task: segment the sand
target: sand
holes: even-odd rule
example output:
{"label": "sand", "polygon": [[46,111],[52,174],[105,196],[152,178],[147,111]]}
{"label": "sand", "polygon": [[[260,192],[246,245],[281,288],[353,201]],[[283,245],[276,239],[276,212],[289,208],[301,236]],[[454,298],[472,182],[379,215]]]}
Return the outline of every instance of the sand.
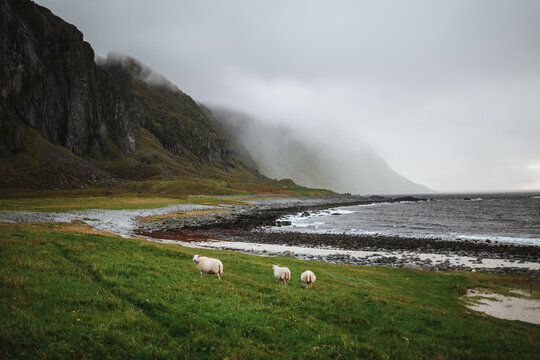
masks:
{"label": "sand", "polygon": [[[469,309],[487,314],[487,315],[503,319],[512,320],[517,320],[540,325],[540,300],[523,298],[498,294],[486,291],[485,289],[469,289],[464,297],[473,298],[479,298],[476,302],[467,306]],[[512,290],[514,293],[526,296],[530,296],[526,293],[518,290]]]}

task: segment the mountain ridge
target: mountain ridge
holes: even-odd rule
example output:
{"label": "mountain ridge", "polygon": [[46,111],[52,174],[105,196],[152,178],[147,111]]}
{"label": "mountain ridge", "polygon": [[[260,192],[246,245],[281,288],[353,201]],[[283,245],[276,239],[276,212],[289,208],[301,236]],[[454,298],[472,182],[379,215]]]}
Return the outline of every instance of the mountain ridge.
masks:
{"label": "mountain ridge", "polygon": [[231,183],[277,187],[298,187],[294,182],[313,187],[365,194],[431,192],[428,188],[414,183],[396,173],[377,154],[367,151],[357,153],[357,165],[329,153],[277,126],[263,125],[255,119],[221,108],[198,103],[164,77],[132,57],[111,52],[106,58],[97,57],[78,29],[60,18],[47,9],[28,0],[5,0],[0,5],[0,49],[3,55],[0,60],[0,188],[54,189],[84,187],[126,181],[169,180],[181,177],[218,179],[226,186]]}
{"label": "mountain ridge", "polygon": [[77,28],[56,16],[47,9],[28,0],[5,0],[0,5],[0,49],[4,55],[0,60],[0,128],[2,135],[0,139],[0,188],[64,188],[94,185],[121,180],[173,179],[179,176],[233,178],[254,182],[269,180],[239,160],[216,129],[215,121],[208,110],[203,110],[192,98],[133,58],[113,54],[106,59],[98,59],[96,64],[94,51]]}

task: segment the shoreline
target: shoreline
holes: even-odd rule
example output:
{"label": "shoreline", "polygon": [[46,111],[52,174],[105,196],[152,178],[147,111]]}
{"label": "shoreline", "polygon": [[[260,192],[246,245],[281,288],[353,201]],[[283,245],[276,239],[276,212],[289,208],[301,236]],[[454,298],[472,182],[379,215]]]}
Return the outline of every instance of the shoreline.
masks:
{"label": "shoreline", "polygon": [[[175,243],[185,246],[229,250],[265,256],[293,256],[301,259],[360,265],[406,267],[434,271],[457,270],[524,273],[540,274],[540,246],[505,242],[495,240],[450,240],[431,238],[390,236],[361,234],[314,233],[294,231],[271,231],[267,228],[280,223],[283,216],[308,211],[314,211],[336,207],[357,205],[349,203],[327,202],[323,204],[303,203],[293,203],[283,201],[279,204],[260,204],[250,207],[242,207],[195,217],[186,217],[147,222],[140,224],[136,234],[152,241]],[[376,199],[361,199],[362,204],[370,203],[425,200],[411,197],[390,199],[380,197]]]}
{"label": "shoreline", "polygon": [[[303,260],[323,261],[333,263],[357,265],[401,267],[431,271],[446,271],[453,270],[480,271],[498,273],[507,273],[540,274],[540,247],[534,248],[534,255],[529,254],[530,247],[504,245],[500,248],[489,244],[475,244],[474,249],[463,250],[459,248],[461,244],[456,241],[453,248],[430,247],[412,248],[396,246],[392,248],[377,246],[351,246],[337,248],[329,244],[332,235],[321,234],[310,242],[297,238],[298,233],[263,233],[258,231],[244,232],[235,230],[225,231],[185,231],[152,237],[159,234],[139,233],[137,234],[151,241],[178,244],[183,246],[234,251],[262,256],[278,256],[293,257]],[[339,237],[354,240],[354,236],[340,235]],[[413,239],[420,241],[434,241],[430,239]],[[382,238],[386,241],[396,238]],[[302,234],[309,238],[312,234]],[[453,242],[447,240],[446,245]],[[349,245],[355,245],[352,240]]]}
{"label": "shoreline", "polygon": [[278,231],[268,231],[270,226],[275,226],[279,219],[286,215],[337,207],[386,202],[411,201],[422,201],[423,199],[408,197],[366,197],[337,195],[314,198],[280,198],[252,201],[247,205],[224,205],[220,207],[188,204],[178,204],[163,208],[131,210],[91,210],[62,213],[36,213],[20,211],[0,212],[0,221],[16,223],[47,222],[83,222],[95,229],[107,231],[126,237],[139,236],[151,241],[176,243],[183,246],[229,250],[264,256],[292,256],[302,259],[357,265],[407,267],[433,271],[456,270],[526,273],[540,274],[540,246],[516,244],[486,240],[451,240],[358,234],[311,233]]}

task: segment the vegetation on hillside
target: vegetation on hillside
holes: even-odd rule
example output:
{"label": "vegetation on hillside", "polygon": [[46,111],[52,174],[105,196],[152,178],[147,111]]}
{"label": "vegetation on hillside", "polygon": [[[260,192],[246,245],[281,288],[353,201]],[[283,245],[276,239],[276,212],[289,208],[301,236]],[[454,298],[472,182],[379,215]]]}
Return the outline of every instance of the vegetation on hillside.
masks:
{"label": "vegetation on hillside", "polygon": [[93,50],[77,29],[46,9],[28,0],[11,0],[0,3],[0,22],[7,31],[0,33],[0,46],[8,56],[3,57],[0,68],[0,77],[6,85],[0,106],[0,188],[39,189],[65,189],[99,185],[113,185],[119,181],[164,180],[178,179],[189,183],[192,178],[202,178],[217,182],[241,182],[253,187],[281,187],[258,173],[252,162],[244,163],[242,159],[250,160],[239,146],[229,146],[230,141],[208,109],[201,106],[167,80],[136,60],[126,56],[113,56],[96,64]]}
{"label": "vegetation on hillside", "polygon": [[250,201],[285,196],[321,196],[333,194],[328,190],[299,187],[295,185],[290,186],[285,182],[274,182],[264,186],[260,184],[252,184],[221,182],[210,179],[181,178],[176,180],[164,181],[153,181],[127,182],[108,187],[96,187],[72,190],[22,191],[0,190],[0,211],[27,211],[60,212],[91,209],[118,209],[157,208],[179,203],[188,204],[213,205],[229,204],[236,205]]}
{"label": "vegetation on hillside", "polygon": [[[401,358],[445,359],[450,358],[506,358],[535,359],[540,351],[540,331],[538,326],[517,321],[507,321],[481,315],[467,309],[459,296],[468,287],[508,282],[529,289],[524,277],[486,276],[467,273],[433,273],[404,269],[338,265],[285,258],[260,257],[228,252],[185,248],[140,240],[77,232],[58,224],[30,225],[14,225],[2,224],[0,244],[0,357],[5,358],[228,358],[369,358],[378,359]],[[221,258],[224,265],[224,277],[221,282],[214,276],[201,277],[191,261],[194,253]],[[271,263],[289,266],[294,277],[288,287],[274,282]],[[318,275],[314,289],[304,290],[299,279],[300,272],[309,268]],[[537,296],[538,283],[533,290]]]}

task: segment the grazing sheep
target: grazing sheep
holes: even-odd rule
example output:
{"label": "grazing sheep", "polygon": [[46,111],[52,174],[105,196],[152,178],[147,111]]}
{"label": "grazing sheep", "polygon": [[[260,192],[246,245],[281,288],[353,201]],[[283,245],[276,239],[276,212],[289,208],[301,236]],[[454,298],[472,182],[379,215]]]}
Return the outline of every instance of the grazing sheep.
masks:
{"label": "grazing sheep", "polygon": [[202,257],[198,255],[194,255],[193,260],[196,266],[200,271],[202,279],[203,272],[211,274],[217,274],[220,281],[223,271],[223,266],[221,261],[217,259],[206,257]]}
{"label": "grazing sheep", "polygon": [[301,279],[304,284],[304,287],[309,287],[316,281],[316,277],[315,274],[311,271],[309,270],[305,270],[301,275]]}
{"label": "grazing sheep", "polygon": [[280,267],[277,265],[272,265],[272,266],[274,273],[274,277],[278,280],[282,281],[283,284],[287,285],[291,277],[291,273],[290,270],[286,267]]}

